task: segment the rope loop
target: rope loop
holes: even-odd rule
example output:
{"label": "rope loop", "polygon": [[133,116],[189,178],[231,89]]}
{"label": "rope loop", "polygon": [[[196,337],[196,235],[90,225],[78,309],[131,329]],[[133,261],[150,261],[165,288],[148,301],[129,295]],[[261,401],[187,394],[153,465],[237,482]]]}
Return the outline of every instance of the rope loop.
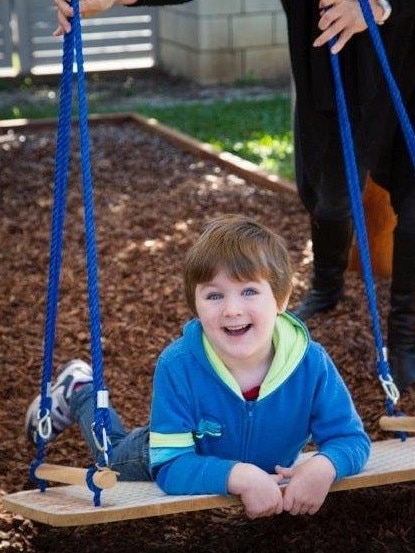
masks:
{"label": "rope loop", "polygon": [[94,484],[93,478],[94,474],[99,470],[96,466],[92,466],[87,470],[86,477],[86,482],[89,489],[93,492],[94,496],[94,504],[96,507],[101,505],[101,488],[100,488]]}
{"label": "rope loop", "polygon": [[[386,412],[389,417],[400,417],[406,415],[402,411],[395,408],[395,404],[392,399],[388,398],[387,398],[385,402],[385,408]],[[407,437],[407,433],[403,431],[396,431],[395,433],[397,437],[398,438],[402,441],[406,441]]]}
{"label": "rope loop", "polygon": [[30,465],[29,473],[30,479],[31,481],[37,484],[41,492],[45,492],[47,488],[47,483],[44,479],[40,479],[36,476],[36,472],[37,468],[43,463],[39,459],[35,459]]}

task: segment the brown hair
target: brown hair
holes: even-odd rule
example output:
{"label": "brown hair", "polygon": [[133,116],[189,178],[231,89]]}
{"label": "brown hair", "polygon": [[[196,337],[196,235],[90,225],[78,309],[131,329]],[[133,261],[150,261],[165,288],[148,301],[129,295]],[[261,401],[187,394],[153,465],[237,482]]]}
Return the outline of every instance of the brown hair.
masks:
{"label": "brown hair", "polygon": [[284,240],[270,229],[250,218],[242,215],[222,215],[209,222],[200,236],[185,256],[183,272],[186,300],[191,311],[196,315],[195,300],[195,292],[197,284],[209,282],[219,270],[223,270],[233,279],[238,281],[264,279],[269,282],[278,305],[282,305],[291,290],[292,270],[288,252]]}

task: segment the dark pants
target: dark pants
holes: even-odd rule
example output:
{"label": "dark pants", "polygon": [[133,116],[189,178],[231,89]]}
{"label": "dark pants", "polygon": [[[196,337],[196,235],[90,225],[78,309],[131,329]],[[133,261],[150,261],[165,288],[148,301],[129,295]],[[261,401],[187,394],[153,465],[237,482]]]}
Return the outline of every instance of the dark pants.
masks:
{"label": "dark pants", "polygon": [[[307,175],[303,169],[300,146],[296,140],[297,153],[296,160],[297,182],[300,197],[311,218],[314,260],[313,290],[297,311],[300,316],[310,316],[329,307],[333,307],[341,296],[344,283],[343,274],[347,266],[348,253],[351,241],[351,205],[341,143],[337,129],[338,123],[335,117],[329,120],[329,135],[330,145],[317,168],[308,169]],[[397,180],[401,176],[403,184],[407,183],[413,173],[412,186],[398,186],[402,183],[396,183],[396,191],[391,193],[391,202],[397,216],[397,226],[394,233],[394,251],[389,314],[388,319],[388,347],[392,373],[399,388],[404,389],[415,380],[415,168],[403,149],[396,157],[395,172]],[[365,183],[367,170],[357,162],[362,191]]]}
{"label": "dark pants", "polygon": [[[338,128],[338,122],[335,115],[328,116],[328,146],[322,158],[318,160],[315,167],[308,168],[306,172],[302,162],[301,145],[298,139],[299,133],[297,116],[295,119],[295,151],[296,177],[298,192],[302,202],[312,219],[327,221],[341,221],[351,216],[351,207],[341,141]],[[363,191],[367,170],[358,164],[358,168],[361,186]]]}

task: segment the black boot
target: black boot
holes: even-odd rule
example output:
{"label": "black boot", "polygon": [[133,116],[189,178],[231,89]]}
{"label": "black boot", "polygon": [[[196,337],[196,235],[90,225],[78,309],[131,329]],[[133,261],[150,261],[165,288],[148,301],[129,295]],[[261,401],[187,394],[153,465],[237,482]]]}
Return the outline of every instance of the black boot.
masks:
{"label": "black boot", "polygon": [[389,361],[392,375],[399,390],[403,390],[415,381],[415,235],[395,229],[394,234],[394,239],[390,309],[388,320],[388,339]]}
{"label": "black boot", "polygon": [[304,321],[320,312],[324,312],[334,308],[344,295],[344,273],[348,264],[349,252],[353,235],[352,219],[348,218],[341,221],[327,221],[312,219],[311,224],[311,231],[314,259],[314,275],[312,281],[312,288],[303,301],[293,313]]}

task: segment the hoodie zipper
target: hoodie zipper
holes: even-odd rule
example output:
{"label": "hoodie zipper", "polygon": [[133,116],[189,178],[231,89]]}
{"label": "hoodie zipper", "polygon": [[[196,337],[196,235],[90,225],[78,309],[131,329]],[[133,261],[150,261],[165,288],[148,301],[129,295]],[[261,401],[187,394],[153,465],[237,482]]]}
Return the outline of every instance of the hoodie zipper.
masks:
{"label": "hoodie zipper", "polygon": [[245,409],[246,413],[245,432],[244,440],[243,457],[245,462],[248,457],[248,452],[252,449],[248,446],[250,446],[252,431],[253,422],[255,406],[257,401],[246,401],[246,405]]}

